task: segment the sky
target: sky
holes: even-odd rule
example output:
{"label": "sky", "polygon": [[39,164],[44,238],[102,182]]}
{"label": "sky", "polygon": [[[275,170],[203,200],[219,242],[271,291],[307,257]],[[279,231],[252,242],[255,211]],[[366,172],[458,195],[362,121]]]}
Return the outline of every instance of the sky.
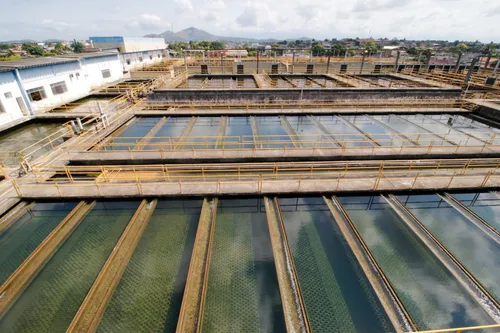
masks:
{"label": "sky", "polygon": [[479,40],[483,42],[500,42],[500,1],[490,0],[293,0],[280,1],[260,0],[60,0],[25,0],[9,1],[5,0],[0,11],[0,41],[23,39],[43,40],[48,39],[86,39],[90,36],[139,36],[171,30],[178,31],[192,26],[220,36],[226,36],[282,39],[308,37],[316,39],[354,37],[364,38],[371,37],[403,38],[410,39]]}

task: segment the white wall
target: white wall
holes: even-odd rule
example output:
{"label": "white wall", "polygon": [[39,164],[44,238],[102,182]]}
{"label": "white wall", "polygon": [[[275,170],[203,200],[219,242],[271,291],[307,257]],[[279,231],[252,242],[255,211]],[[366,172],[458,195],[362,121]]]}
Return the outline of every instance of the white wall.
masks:
{"label": "white wall", "polygon": [[[21,111],[15,98],[22,97],[21,92],[15,79],[14,72],[0,72],[0,101],[7,112],[3,113],[0,113],[0,125],[3,125],[20,118],[24,116]],[[5,93],[11,93],[12,97],[8,98],[5,97]]]}
{"label": "white wall", "polygon": [[[19,71],[25,90],[41,87],[43,87],[47,98],[40,101],[32,101],[31,104],[34,111],[38,111],[46,109],[51,106],[59,105],[81,97],[88,93],[88,86],[85,81],[85,75],[78,61],[73,62],[25,69],[20,69]],[[50,84],[65,81],[68,92],[57,95],[53,95]],[[73,75],[73,80],[70,79],[70,75]]]}
{"label": "white wall", "polygon": [[[86,75],[86,79],[90,89],[92,89],[118,80],[123,78],[123,71],[120,59],[117,53],[116,55],[104,57],[93,58],[83,59],[82,64],[84,71]],[[106,69],[110,69],[111,77],[104,79],[102,75],[102,70]]]}
{"label": "white wall", "polygon": [[[116,81],[123,77],[123,73],[120,61],[118,55],[88,58],[73,62],[32,68],[19,70],[23,83],[25,89],[27,90],[43,86],[47,97],[40,101],[35,101],[31,102],[32,107],[35,112],[49,109],[55,106],[63,104],[86,96],[92,89],[102,85]],[[52,92],[50,85],[62,81],[66,82],[67,92],[55,95]],[[104,79],[101,72],[105,69],[110,69],[111,77]],[[72,79],[69,75],[73,75]]]}
{"label": "white wall", "polygon": [[[147,65],[160,62],[164,58],[163,50],[153,50],[155,51],[141,52],[125,53],[120,55],[122,62],[124,71],[129,71]],[[138,59],[141,57],[144,58],[142,62]],[[130,60],[130,64],[127,64],[127,60]],[[151,60],[150,55],[152,58]]]}

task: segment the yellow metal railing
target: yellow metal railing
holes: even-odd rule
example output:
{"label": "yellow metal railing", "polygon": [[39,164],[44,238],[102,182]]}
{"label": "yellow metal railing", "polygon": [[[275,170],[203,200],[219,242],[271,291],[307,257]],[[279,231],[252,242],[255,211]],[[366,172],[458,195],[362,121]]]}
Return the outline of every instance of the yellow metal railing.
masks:
{"label": "yellow metal railing", "polygon": [[[500,329],[500,324],[495,324],[491,325],[475,326],[458,328],[442,329],[433,330],[419,331],[415,333],[460,333],[475,332],[480,331],[484,332],[499,333]],[[490,331],[494,329],[499,329],[499,330],[495,331]]]}
{"label": "yellow metal railing", "polygon": [[[496,132],[485,132],[485,131],[461,133],[451,132],[433,133],[426,132],[416,133],[370,134],[368,140],[365,133],[351,134],[297,134],[292,137],[288,135],[261,135],[239,136],[188,136],[164,137],[160,136],[146,137],[114,137],[98,147],[94,147],[94,151],[124,150],[131,151],[166,151],[192,149],[196,150],[213,149],[233,149],[237,150],[246,149],[291,149],[295,143],[295,149],[329,148],[346,149],[359,149],[363,150],[370,149],[403,148],[407,149],[414,148],[419,149],[431,147],[438,147],[457,150],[468,147],[492,148],[500,146],[500,135]],[[80,142],[66,146],[76,148],[83,151],[92,148],[92,143],[87,144]],[[139,143],[144,141],[148,143],[136,147]]]}
{"label": "yellow metal railing", "polygon": [[289,170],[283,169],[266,173],[257,171],[245,172],[234,170],[229,174],[226,170],[210,171],[203,169],[197,174],[184,174],[172,172],[168,166],[154,166],[154,170],[149,170],[144,166],[121,166],[101,172],[98,166],[93,172],[89,169],[88,174],[73,173],[71,167],[62,168],[57,174],[53,171],[52,178],[48,179],[49,169],[34,179],[25,178],[9,179],[19,197],[61,197],[78,195],[82,196],[145,195],[156,195],[169,194],[174,195],[210,193],[216,195],[227,193],[270,193],[276,191],[281,193],[330,191],[386,191],[424,189],[447,190],[451,189],[497,187],[500,183],[500,177],[497,173],[498,165],[493,166],[481,168],[464,166],[457,169],[436,166],[427,170],[420,170],[413,165],[413,170],[408,166],[403,170],[392,170],[383,167],[368,171],[356,171],[337,168],[329,172],[327,167],[319,171],[314,171],[314,166],[306,168],[302,170]]}
{"label": "yellow metal railing", "polygon": [[145,110],[160,110],[174,106],[177,108],[190,109],[198,109],[202,108],[213,109],[218,109],[222,108],[230,110],[231,108],[262,109],[271,108],[275,109],[300,108],[309,108],[351,109],[354,111],[357,109],[371,109],[392,108],[413,110],[418,109],[425,109],[454,108],[465,110],[469,110],[475,107],[475,104],[465,100],[429,99],[414,100],[402,99],[378,99],[370,100],[358,99],[352,100],[316,100],[312,101],[296,100],[283,100],[260,102],[249,100],[233,101],[235,102],[219,101],[210,102],[204,101],[175,101],[156,101],[148,101],[140,106]]}

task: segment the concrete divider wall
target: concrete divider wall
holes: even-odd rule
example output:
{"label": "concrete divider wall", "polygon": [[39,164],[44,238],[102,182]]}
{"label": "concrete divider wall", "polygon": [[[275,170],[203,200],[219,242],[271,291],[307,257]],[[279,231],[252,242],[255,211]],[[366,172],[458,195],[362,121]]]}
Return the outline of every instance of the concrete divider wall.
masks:
{"label": "concrete divider wall", "polygon": [[253,101],[257,102],[270,101],[311,100],[371,99],[455,99],[460,97],[460,89],[421,88],[401,89],[358,89],[349,88],[345,89],[271,89],[267,90],[253,89],[223,90],[210,90],[206,89],[202,90],[197,89],[157,90],[148,96],[148,101],[159,102],[202,101],[224,103],[228,103],[234,101]]}

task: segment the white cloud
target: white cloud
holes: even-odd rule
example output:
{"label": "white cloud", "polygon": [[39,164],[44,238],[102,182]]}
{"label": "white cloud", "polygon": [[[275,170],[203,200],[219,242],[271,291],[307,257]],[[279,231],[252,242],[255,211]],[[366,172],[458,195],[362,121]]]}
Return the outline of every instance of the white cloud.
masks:
{"label": "white cloud", "polygon": [[[41,40],[49,38],[84,38],[90,35],[116,35],[157,33],[170,29],[172,24],[176,31],[192,26],[216,35],[264,38],[295,38],[306,36],[317,39],[351,37],[367,37],[370,33],[374,37],[397,37],[411,39],[462,39],[500,42],[500,31],[497,27],[500,16],[500,8],[498,1],[474,0],[331,0],[327,3],[323,0],[290,0],[286,2],[263,0],[148,0],[129,2],[124,6],[117,0],[76,0],[70,1],[44,0],[44,6],[32,7],[33,0],[28,1],[5,2],[0,13],[0,40],[7,40],[28,38]],[[404,18],[414,18],[410,21]]]}
{"label": "white cloud", "polygon": [[243,12],[242,14],[237,17],[236,21],[240,26],[245,27],[257,26],[257,20],[258,12],[256,8],[252,7],[246,7]]}
{"label": "white cloud", "polygon": [[193,10],[193,6],[191,2],[191,0],[174,0],[174,3],[178,10],[185,11],[191,11]]}
{"label": "white cloud", "polygon": [[58,32],[62,32],[69,28],[75,27],[77,26],[76,24],[72,24],[62,21],[58,21],[51,19],[45,18],[47,19],[43,19],[41,25],[41,29],[45,30]]}
{"label": "white cloud", "polygon": [[159,16],[152,14],[145,13],[137,17],[126,23],[125,27],[129,29],[139,29],[143,31],[155,32],[155,30],[168,28],[170,25],[169,23],[163,20]]}

